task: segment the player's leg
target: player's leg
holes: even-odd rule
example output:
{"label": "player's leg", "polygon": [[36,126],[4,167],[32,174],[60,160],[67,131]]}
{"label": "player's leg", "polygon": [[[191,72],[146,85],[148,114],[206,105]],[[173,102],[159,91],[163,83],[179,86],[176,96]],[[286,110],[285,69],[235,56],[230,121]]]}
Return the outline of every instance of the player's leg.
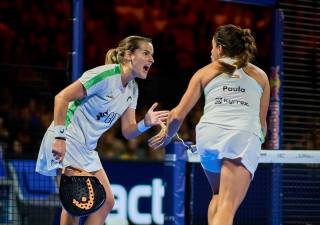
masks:
{"label": "player's leg", "polygon": [[[79,223],[79,217],[72,216],[72,215],[67,212],[63,207],[62,209],[60,219],[60,225],[78,225]],[[59,175],[56,177],[56,180],[58,184],[59,187],[60,185],[60,180],[61,176]],[[60,174],[61,174],[61,170],[59,170],[59,174]]]}
{"label": "player's leg", "polygon": [[79,217],[77,217],[70,215],[63,207],[62,210],[60,220],[60,225],[78,225],[79,223]]}
{"label": "player's leg", "polygon": [[93,213],[89,215],[85,223],[87,225],[103,225],[109,212],[111,211],[115,203],[114,196],[112,192],[109,180],[104,169],[91,173],[95,176],[96,176],[104,187],[106,192],[106,200],[102,207],[100,209]]}
{"label": "player's leg", "polygon": [[240,159],[230,160],[232,159],[224,159],[222,165],[220,181],[219,194],[218,204],[217,208],[212,225],[232,225],[236,211],[243,200],[246,194],[250,184],[251,180],[251,175],[249,171],[241,164]]}
{"label": "player's leg", "polygon": [[211,225],[215,215],[217,211],[217,209],[219,198],[219,189],[220,177],[220,173],[215,173],[204,169],[204,171],[206,175],[212,190],[212,198],[209,205],[208,210],[208,224]]}

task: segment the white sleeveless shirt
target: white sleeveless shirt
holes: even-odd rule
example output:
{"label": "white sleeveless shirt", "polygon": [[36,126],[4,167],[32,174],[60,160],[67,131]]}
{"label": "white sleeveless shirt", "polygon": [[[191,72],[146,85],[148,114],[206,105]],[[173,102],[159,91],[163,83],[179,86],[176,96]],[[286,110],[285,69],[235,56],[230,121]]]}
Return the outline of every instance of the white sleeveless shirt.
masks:
{"label": "white sleeveless shirt", "polygon": [[259,114],[260,110],[260,100],[263,91],[261,86],[254,79],[249,76],[241,69],[237,69],[233,76],[222,74],[216,77],[209,82],[204,89],[205,100],[204,113],[199,122],[199,124],[207,123],[211,123],[223,128],[228,129],[242,130],[254,133],[259,137],[261,132],[261,127]]}

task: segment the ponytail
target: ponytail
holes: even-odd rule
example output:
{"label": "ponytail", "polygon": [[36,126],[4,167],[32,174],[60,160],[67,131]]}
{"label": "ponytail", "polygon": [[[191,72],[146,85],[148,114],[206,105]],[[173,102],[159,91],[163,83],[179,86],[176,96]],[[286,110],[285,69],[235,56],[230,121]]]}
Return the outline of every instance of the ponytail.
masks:
{"label": "ponytail", "polygon": [[221,67],[219,68],[221,73],[225,73],[229,75],[232,75],[238,67],[237,64],[238,64],[238,60],[233,58],[227,57],[222,57],[224,58],[219,58],[218,61],[219,62]]}
{"label": "ponytail", "polygon": [[117,59],[117,49],[110,49],[106,54],[105,60],[105,64],[115,64],[119,63]]}
{"label": "ponytail", "polygon": [[140,36],[129,36],[124,39],[120,41],[117,48],[111,49],[106,53],[105,60],[105,64],[122,64],[126,62],[125,57],[124,59],[125,53],[126,51],[130,51],[132,53],[137,49],[140,47],[140,42],[145,42],[152,43],[152,39]]}
{"label": "ponytail", "polygon": [[244,49],[241,54],[237,57],[241,65],[245,66],[247,63],[252,61],[253,60],[257,50],[254,38],[251,33],[250,29],[242,29],[242,34],[241,38],[244,46]]}

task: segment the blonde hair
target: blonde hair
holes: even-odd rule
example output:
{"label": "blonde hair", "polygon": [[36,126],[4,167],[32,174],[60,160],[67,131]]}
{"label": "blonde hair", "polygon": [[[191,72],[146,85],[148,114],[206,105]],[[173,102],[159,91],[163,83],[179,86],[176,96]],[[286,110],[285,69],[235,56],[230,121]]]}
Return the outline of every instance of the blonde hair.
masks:
{"label": "blonde hair", "polygon": [[122,64],[126,61],[124,59],[125,51],[130,50],[128,51],[133,52],[140,47],[140,42],[145,42],[152,43],[152,39],[140,36],[129,36],[124,39],[120,41],[117,48],[113,48],[109,50],[106,54],[105,60],[105,64],[118,64],[118,63]]}

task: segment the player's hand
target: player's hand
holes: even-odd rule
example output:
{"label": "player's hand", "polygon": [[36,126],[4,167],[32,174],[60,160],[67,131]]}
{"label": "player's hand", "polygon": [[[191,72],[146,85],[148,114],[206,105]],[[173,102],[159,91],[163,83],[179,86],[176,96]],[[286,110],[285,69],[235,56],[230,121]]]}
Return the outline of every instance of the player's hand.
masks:
{"label": "player's hand", "polygon": [[52,149],[53,158],[54,157],[56,161],[62,162],[64,158],[66,150],[66,142],[65,140],[55,139],[54,138]]}
{"label": "player's hand", "polygon": [[160,132],[148,140],[148,146],[153,149],[156,150],[165,146],[170,143],[172,138],[170,138],[167,134],[167,127],[162,123],[160,124],[162,128],[161,128]]}
{"label": "player's hand", "polygon": [[147,112],[145,116],[144,121],[147,126],[161,125],[161,123],[165,123],[168,117],[169,112],[168,110],[154,111],[154,110],[158,105],[158,103],[154,103]]}

